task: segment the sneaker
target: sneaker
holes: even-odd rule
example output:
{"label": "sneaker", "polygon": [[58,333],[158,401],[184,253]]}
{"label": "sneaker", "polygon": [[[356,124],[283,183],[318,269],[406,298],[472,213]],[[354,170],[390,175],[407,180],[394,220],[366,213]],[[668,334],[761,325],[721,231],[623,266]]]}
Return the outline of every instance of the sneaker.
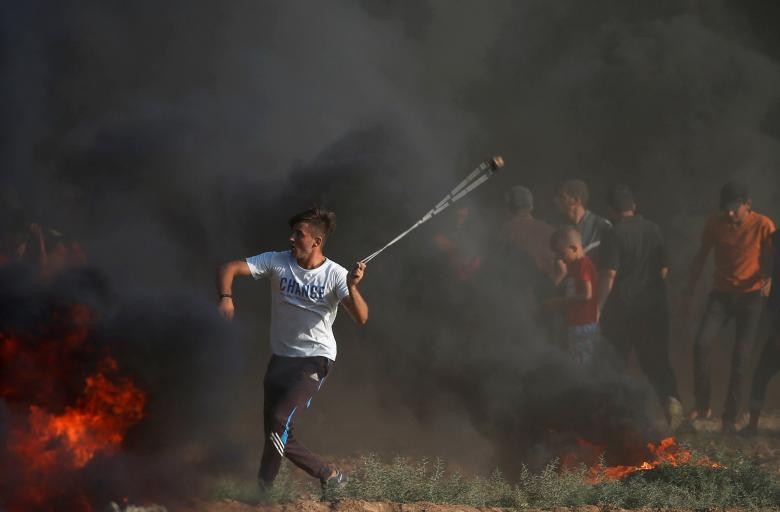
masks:
{"label": "sneaker", "polygon": [[[679,433],[694,433],[698,431],[700,426],[700,421],[708,419],[711,414],[711,410],[701,412],[695,409],[689,413],[689,414],[680,424],[676,430]],[[670,422],[671,424],[671,417]]]}
{"label": "sneaker", "polygon": [[710,418],[712,412],[710,408],[705,411],[701,411],[694,409],[690,414],[688,418],[691,422],[698,420],[704,420]]}
{"label": "sneaker", "polygon": [[326,479],[321,481],[323,489],[343,489],[347,484],[349,480],[346,474],[337,469],[336,474]]}
{"label": "sneaker", "polygon": [[685,420],[681,402],[676,397],[669,397],[667,407],[667,411],[670,427],[672,431],[678,430]]}

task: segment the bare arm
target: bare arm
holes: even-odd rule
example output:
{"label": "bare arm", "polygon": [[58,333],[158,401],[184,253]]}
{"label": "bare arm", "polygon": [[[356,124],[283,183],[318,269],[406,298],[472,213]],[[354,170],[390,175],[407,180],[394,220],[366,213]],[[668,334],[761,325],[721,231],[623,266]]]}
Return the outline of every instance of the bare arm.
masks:
{"label": "bare arm", "polygon": [[218,295],[231,295],[231,297],[221,297],[218,306],[218,310],[223,317],[229,320],[233,318],[234,314],[234,303],[232,297],[232,285],[235,276],[249,276],[251,273],[248,264],[243,260],[235,260],[220,266],[217,273],[217,280],[216,282]]}
{"label": "bare arm", "polygon": [[31,223],[28,229],[35,239],[38,245],[39,253],[39,261],[37,262],[41,268],[46,268],[48,263],[48,256],[46,248],[45,238],[44,233],[44,228],[39,224],[35,223]]}
{"label": "bare arm", "polygon": [[366,266],[363,262],[358,262],[350,273],[347,279],[347,284],[349,292],[348,296],[341,300],[341,303],[345,308],[354,321],[360,325],[364,325],[368,319],[368,306],[358,288],[357,285],[362,280]]}
{"label": "bare arm", "polygon": [[689,319],[692,308],[694,291],[713,245],[713,243],[707,233],[707,228],[706,226],[702,237],[700,245],[693,259],[690,269],[687,283],[682,293],[679,312],[682,318],[686,320]]}
{"label": "bare arm", "polygon": [[553,268],[550,276],[555,286],[559,286],[566,276],[567,274],[567,267],[565,262],[561,258],[556,258],[554,262]]}
{"label": "bare arm", "polygon": [[598,309],[601,310],[610,294],[613,287],[617,272],[617,270],[609,269],[604,271],[600,274],[598,291],[597,295],[598,299]]}

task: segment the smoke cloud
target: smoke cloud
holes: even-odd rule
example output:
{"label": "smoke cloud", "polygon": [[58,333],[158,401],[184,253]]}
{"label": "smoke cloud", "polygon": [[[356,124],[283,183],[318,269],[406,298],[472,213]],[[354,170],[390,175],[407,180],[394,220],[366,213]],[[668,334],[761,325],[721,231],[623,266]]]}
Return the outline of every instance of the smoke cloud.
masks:
{"label": "smoke cloud", "polygon": [[[261,377],[266,358],[269,303],[264,282],[236,283],[237,321],[231,326],[215,317],[214,270],[219,263],[286,247],[287,218],[314,203],[338,212],[339,228],[328,244],[327,255],[347,267],[413,223],[482,159],[501,153],[507,169],[464,202],[471,214],[465,228],[458,232],[455,207],[371,262],[362,288],[372,312],[364,330],[338,319],[339,360],[331,379],[300,426],[300,437],[312,448],[337,457],[369,450],[440,455],[475,466],[543,462],[556,452],[547,446],[565,428],[597,441],[623,443],[628,435],[653,435],[653,402],[641,377],[603,372],[585,376],[533,328],[530,307],[512,291],[513,269],[495,253],[504,189],[520,183],[534,190],[537,216],[556,223],[551,201],[555,184],[567,178],[584,178],[592,189],[591,209],[602,211],[605,187],[618,180],[634,188],[641,211],[662,226],[672,251],[672,294],[679,288],[706,216],[714,210],[720,185],[734,175],[749,181],[757,210],[780,220],[780,43],[772,26],[778,9],[751,2],[521,2],[352,0],[328,5],[316,2],[191,2],[185,6],[152,2],[82,2],[77,7],[41,0],[0,6],[2,38],[2,186],[5,206],[22,206],[26,218],[61,230],[84,245],[91,270],[107,295],[93,301],[96,308],[110,308],[101,332],[151,395],[149,416],[129,444],[134,453],[167,452],[170,462],[197,454],[208,468],[253,468],[261,446]],[[459,281],[432,240],[437,233],[457,237],[461,250],[482,259],[481,269],[469,281]],[[687,399],[692,339],[678,325],[671,355]],[[18,291],[33,305],[34,292]]]}

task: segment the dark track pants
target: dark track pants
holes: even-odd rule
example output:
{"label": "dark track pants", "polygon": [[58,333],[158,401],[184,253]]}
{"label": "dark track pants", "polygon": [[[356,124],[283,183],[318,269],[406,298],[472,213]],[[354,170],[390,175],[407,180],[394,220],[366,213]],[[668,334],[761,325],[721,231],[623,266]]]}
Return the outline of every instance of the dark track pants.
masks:
{"label": "dark track pants", "polygon": [[704,412],[710,408],[711,390],[711,377],[710,356],[713,343],[724,327],[731,319],[735,319],[736,329],[735,343],[732,354],[731,371],[723,414],[723,419],[727,421],[735,421],[739,410],[739,405],[745,390],[746,375],[752,347],[764,306],[764,301],[758,291],[740,294],[711,291],[694,344],[694,391],[697,411]]}
{"label": "dark track pants", "polygon": [[668,304],[665,299],[660,298],[640,306],[628,307],[613,306],[605,309],[601,325],[604,336],[610,342],[622,363],[627,365],[631,350],[635,351],[638,363],[657,395],[662,407],[665,411],[670,397],[679,399],[676,378],[669,360],[670,330]]}
{"label": "dark track pants", "polygon": [[305,448],[293,435],[293,422],[298,415],[310,406],[313,395],[320,389],[327,375],[331,361],[323,357],[284,357],[272,355],[264,379],[264,419],[265,443],[258,477],[261,483],[269,485],[274,481],[280,469],[282,457],[286,457],[297,466],[312,476],[321,480],[327,479],[332,471],[322,458]]}
{"label": "dark track pants", "polygon": [[769,382],[772,378],[780,369],[780,318],[774,318],[772,332],[767,340],[762,352],[758,365],[755,371],[750,394],[750,408],[751,414],[759,413],[763,408],[767,389]]}

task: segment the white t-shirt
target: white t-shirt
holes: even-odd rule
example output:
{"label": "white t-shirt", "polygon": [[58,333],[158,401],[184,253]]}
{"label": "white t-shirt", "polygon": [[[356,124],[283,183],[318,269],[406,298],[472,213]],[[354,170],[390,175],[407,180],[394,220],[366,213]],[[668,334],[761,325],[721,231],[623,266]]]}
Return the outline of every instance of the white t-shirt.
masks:
{"label": "white t-shirt", "polygon": [[340,300],[348,296],[347,280],[348,272],[345,268],[326,258],[325,262],[316,268],[307,270],[299,266],[289,250],[282,252],[266,252],[246,259],[252,276],[256,279],[269,276],[271,283],[271,311],[270,344],[273,353],[280,356],[295,357],[324,356],[334,362],[336,358],[337,348],[332,329]]}

